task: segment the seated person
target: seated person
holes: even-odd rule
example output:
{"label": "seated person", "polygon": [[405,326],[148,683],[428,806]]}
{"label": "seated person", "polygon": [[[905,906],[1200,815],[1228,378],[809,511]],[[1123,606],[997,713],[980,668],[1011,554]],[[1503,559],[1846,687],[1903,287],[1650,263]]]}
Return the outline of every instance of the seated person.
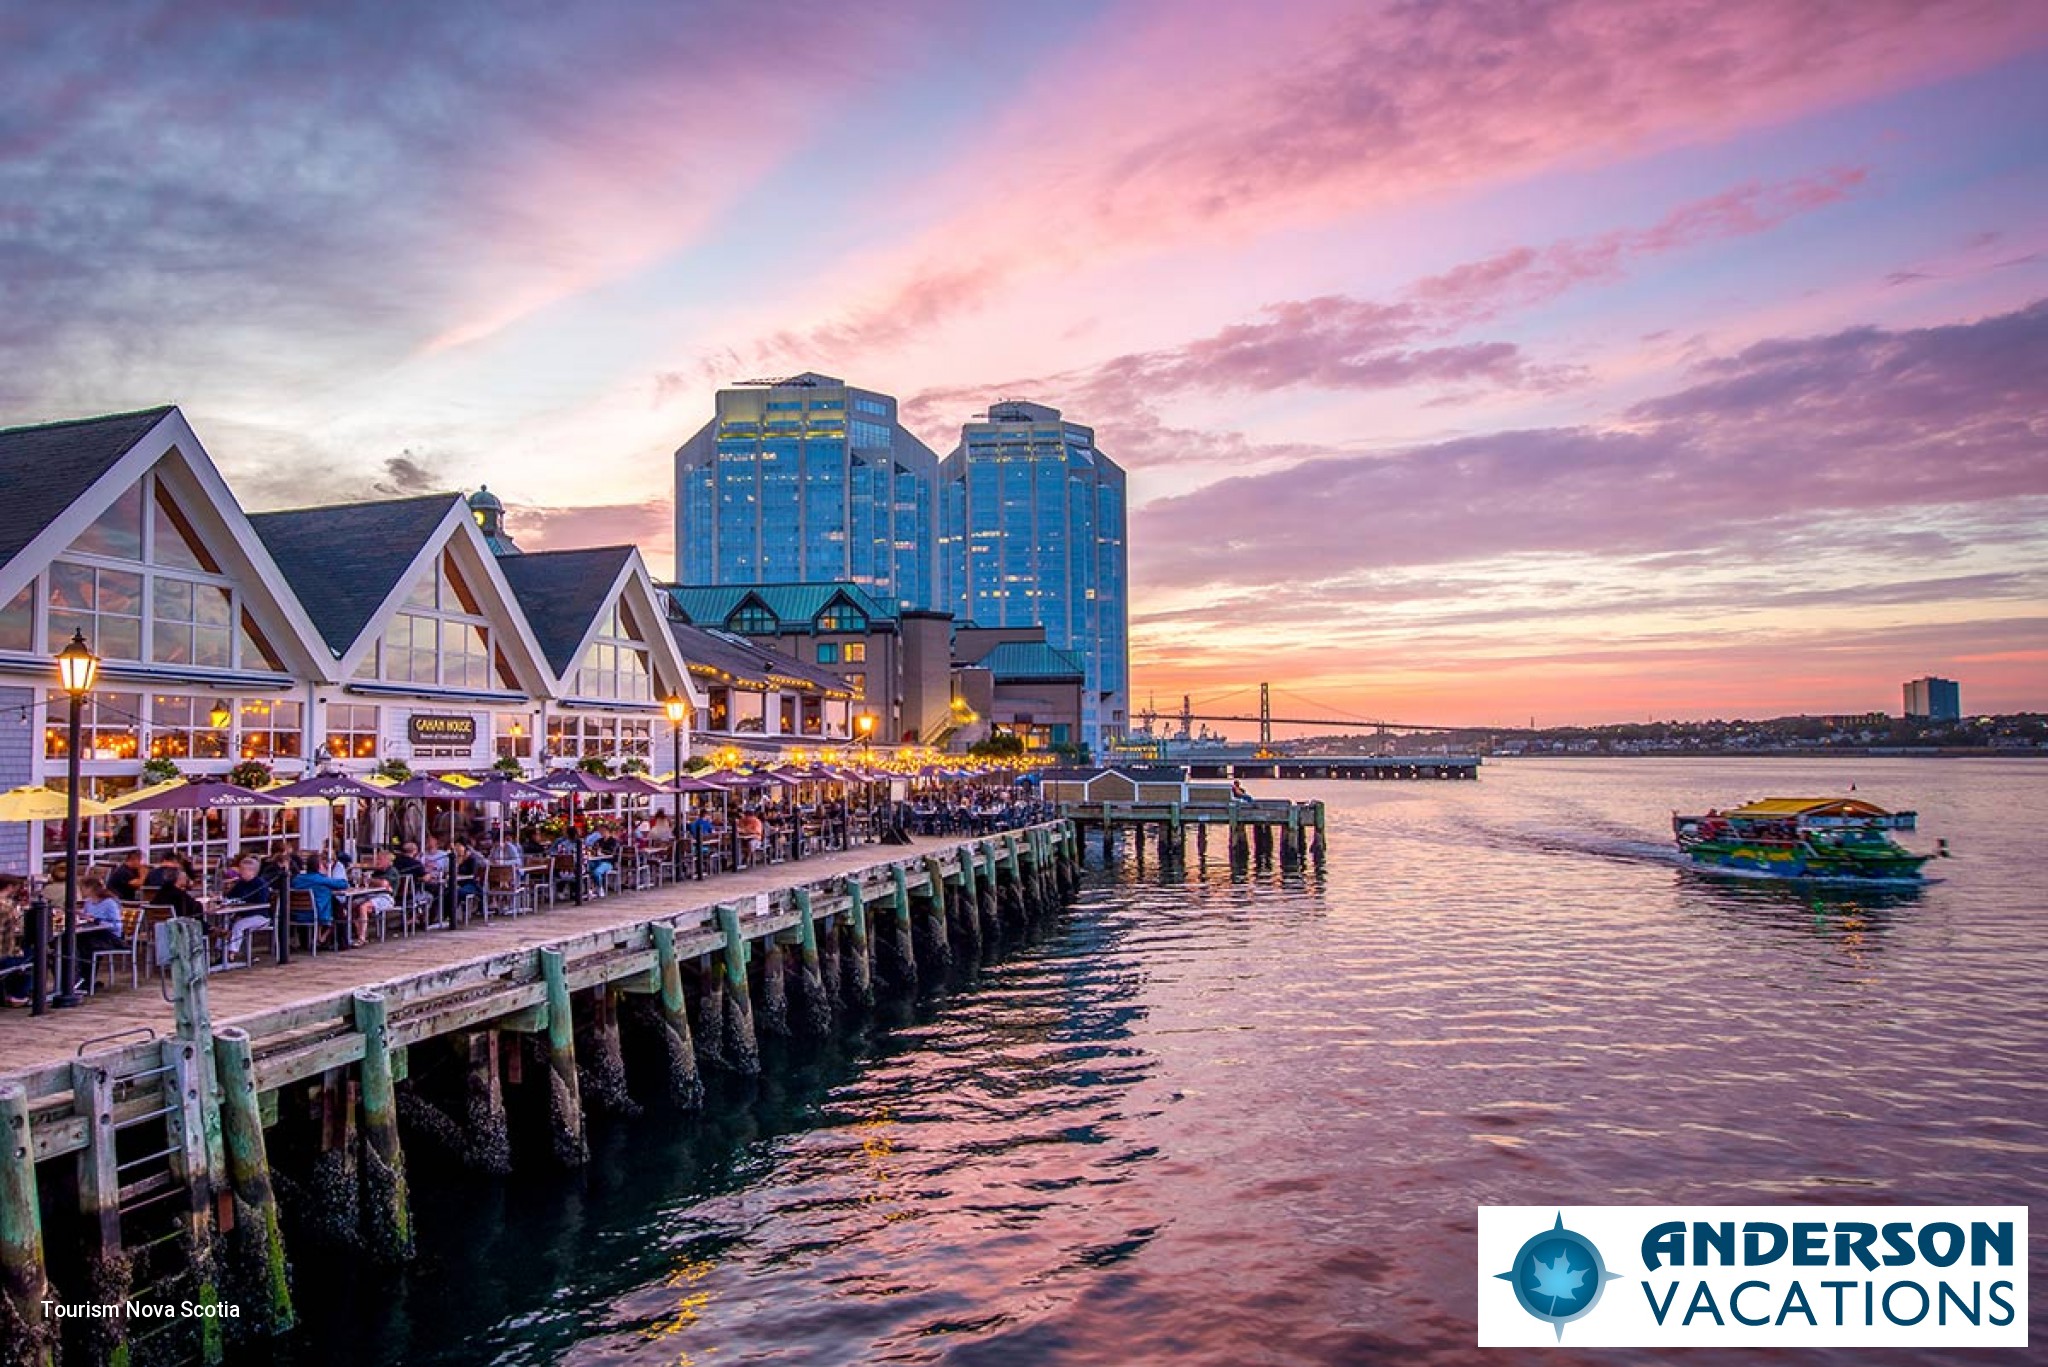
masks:
{"label": "seated person", "polygon": [[150,890],[148,904],[171,908],[177,916],[203,920],[204,912],[203,904],[192,889],[190,875],[174,856],[166,855],[165,861],[152,870],[146,882]]}
{"label": "seated person", "polygon": [[176,884],[183,878],[189,885],[190,871],[180,856],[175,852],[167,850],[158,855],[155,864],[142,879],[142,888],[153,891],[167,884]]}
{"label": "seated person", "polygon": [[235,866],[234,873],[223,889],[225,901],[233,907],[250,909],[235,916],[229,927],[226,956],[231,958],[240,953],[250,931],[271,925],[269,910],[277,894],[280,879],[253,854],[245,852]]}
{"label": "seated person", "polygon": [[452,883],[456,908],[466,898],[475,897],[481,900],[485,873],[485,863],[465,839],[456,839],[449,857],[449,878]]}
{"label": "seated person", "polygon": [[293,873],[288,886],[294,892],[304,891],[310,894],[314,907],[314,922],[323,929],[331,925],[334,911],[334,894],[348,886],[346,879],[333,877],[313,869],[301,867],[297,872]]}
{"label": "seated person", "polygon": [[372,858],[370,867],[365,871],[363,885],[369,892],[352,900],[350,905],[353,916],[353,939],[355,943],[364,943],[368,938],[370,919],[373,913],[387,914],[397,907],[391,871],[391,857],[388,851],[378,851]]}
{"label": "seated person", "polygon": [[87,877],[79,886],[78,928],[76,935],[78,962],[83,965],[94,952],[124,949],[121,903],[110,894],[106,882],[96,877]]}
{"label": "seated person", "polygon": [[583,839],[586,872],[599,896],[603,896],[606,879],[616,865],[617,841],[601,830],[592,830]]}
{"label": "seated person", "polygon": [[496,832],[492,843],[489,848],[489,860],[494,863],[516,865],[523,861],[523,851],[502,829]]}
{"label": "seated person", "polygon": [[735,832],[747,863],[756,862],[760,856],[765,835],[765,825],[759,813],[751,809],[742,811],[734,824]]}
{"label": "seated person", "polygon": [[130,850],[124,854],[121,861],[113,870],[108,879],[108,890],[117,900],[128,901],[141,900],[141,891],[146,871],[140,850]]}

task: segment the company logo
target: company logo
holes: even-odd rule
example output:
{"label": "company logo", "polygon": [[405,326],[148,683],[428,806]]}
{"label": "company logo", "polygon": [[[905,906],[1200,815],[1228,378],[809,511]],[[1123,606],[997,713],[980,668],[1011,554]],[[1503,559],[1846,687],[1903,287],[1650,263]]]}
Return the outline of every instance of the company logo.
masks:
{"label": "company logo", "polygon": [[1605,1283],[1620,1276],[1606,1270],[1597,1247],[1586,1236],[1564,1227],[1561,1211],[1552,1227],[1534,1234],[1521,1245],[1509,1270],[1495,1274],[1496,1279],[1512,1283],[1519,1306],[1530,1315],[1552,1325],[1558,1339],[1562,1340],[1564,1325],[1589,1314],[1599,1301]]}
{"label": "company logo", "polygon": [[1549,1205],[1479,1207],[1476,1257],[1479,1347],[1556,1346],[1570,1325],[1574,1349],[1599,1347],[1886,1348],[2026,1347],[2028,1329],[2028,1209],[2024,1206],[1586,1206],[1561,1209]]}

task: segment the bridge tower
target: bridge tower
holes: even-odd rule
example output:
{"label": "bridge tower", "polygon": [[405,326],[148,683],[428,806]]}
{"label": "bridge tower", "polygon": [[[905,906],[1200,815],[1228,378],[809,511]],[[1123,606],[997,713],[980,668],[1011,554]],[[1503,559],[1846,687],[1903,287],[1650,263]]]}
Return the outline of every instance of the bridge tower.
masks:
{"label": "bridge tower", "polygon": [[1260,723],[1259,740],[1262,748],[1270,746],[1272,739],[1272,731],[1269,684],[1265,682],[1260,682]]}

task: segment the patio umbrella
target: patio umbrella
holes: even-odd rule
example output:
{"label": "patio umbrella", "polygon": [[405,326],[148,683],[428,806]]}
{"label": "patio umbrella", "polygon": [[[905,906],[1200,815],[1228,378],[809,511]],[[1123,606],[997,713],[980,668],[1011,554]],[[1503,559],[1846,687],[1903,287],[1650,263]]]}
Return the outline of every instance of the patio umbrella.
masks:
{"label": "patio umbrella", "polygon": [[208,810],[280,806],[285,805],[278,798],[224,781],[200,780],[140,791],[108,804],[113,811],[149,811]]}
{"label": "patio umbrella", "polygon": [[371,784],[348,774],[336,773],[315,775],[294,782],[272,786],[264,790],[267,795],[285,800],[288,806],[298,802],[323,802],[328,806],[330,815],[330,839],[338,851],[343,843],[338,834],[340,828],[335,811],[336,804],[345,800],[391,799],[394,795],[389,789]]}
{"label": "patio umbrella", "polygon": [[555,800],[559,795],[532,783],[499,776],[481,781],[466,790],[465,795],[468,800],[504,803],[520,803]]}
{"label": "patio umbrella", "polygon": [[[27,785],[0,793],[0,821],[32,821],[65,820],[68,815],[68,794],[64,791],[41,786]],[[82,818],[110,815],[114,808],[80,794],[79,814]]]}

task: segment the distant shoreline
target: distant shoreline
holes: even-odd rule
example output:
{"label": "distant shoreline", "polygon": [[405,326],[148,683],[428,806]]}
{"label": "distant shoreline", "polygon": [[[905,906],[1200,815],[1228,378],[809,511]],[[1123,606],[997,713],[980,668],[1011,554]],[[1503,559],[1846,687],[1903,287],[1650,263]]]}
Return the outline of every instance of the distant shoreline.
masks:
{"label": "distant shoreline", "polygon": [[2048,760],[2048,751],[1980,748],[1872,747],[1864,748],[1833,747],[1824,749],[1710,749],[1637,753],[1613,751],[1522,754],[1489,754],[1481,757],[1488,763],[1524,760],[1765,758],[1832,759],[1905,758],[1965,758],[1995,760],[2029,759]]}

